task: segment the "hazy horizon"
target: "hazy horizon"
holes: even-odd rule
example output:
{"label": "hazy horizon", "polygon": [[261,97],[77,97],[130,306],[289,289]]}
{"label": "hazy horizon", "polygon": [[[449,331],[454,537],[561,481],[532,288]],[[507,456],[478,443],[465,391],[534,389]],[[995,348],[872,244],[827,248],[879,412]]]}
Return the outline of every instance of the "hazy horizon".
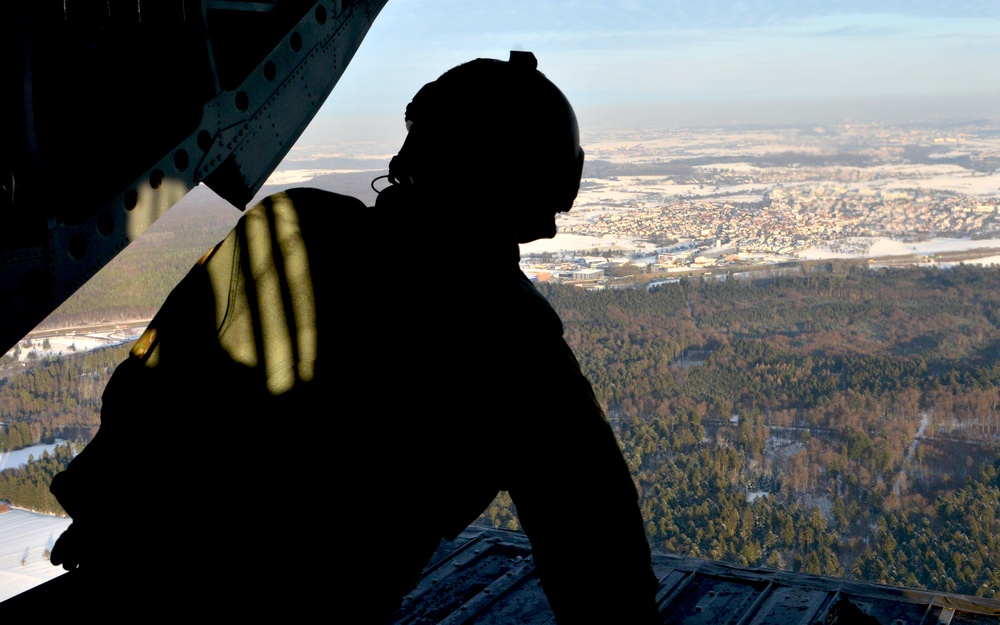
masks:
{"label": "hazy horizon", "polygon": [[[589,137],[616,132],[645,132],[677,130],[692,128],[717,128],[733,130],[766,127],[842,126],[849,124],[881,124],[888,125],[931,124],[949,125],[968,122],[1000,122],[1000,93],[994,95],[942,96],[920,100],[904,98],[854,99],[807,99],[692,102],[668,102],[641,104],[575,107],[584,144]],[[405,129],[376,116],[358,118],[324,119],[314,121],[315,128],[292,149],[286,159],[290,161],[301,160],[305,154],[325,148],[335,149],[347,158],[370,158],[377,155],[388,159],[396,152],[405,137]],[[287,168],[287,162],[278,168]]]}
{"label": "hazy horizon", "polygon": [[539,69],[561,87],[575,107],[584,131],[791,123],[800,124],[943,122],[998,117],[1000,106],[1000,5],[983,1],[940,4],[921,0],[821,3],[796,3],[773,0],[721,0],[662,3],[655,0],[638,0],[624,4],[585,1],[488,3],[447,0],[430,5],[414,0],[388,0],[336,87],[295,146],[300,149],[373,141],[398,146],[405,136],[402,112],[415,91],[448,69],[477,57],[506,59],[510,50],[530,50],[538,57]]}

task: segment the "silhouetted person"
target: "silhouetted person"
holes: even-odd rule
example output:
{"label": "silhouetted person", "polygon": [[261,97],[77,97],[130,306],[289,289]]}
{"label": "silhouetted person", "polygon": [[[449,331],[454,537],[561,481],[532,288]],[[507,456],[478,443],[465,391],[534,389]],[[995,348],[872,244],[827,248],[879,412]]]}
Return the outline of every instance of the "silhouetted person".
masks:
{"label": "silhouetted person", "polygon": [[101,429],[90,444],[51,485],[74,522],[53,549],[52,561],[75,571],[100,609],[135,616],[209,609],[222,616],[259,614],[261,609],[280,608],[286,616],[343,611],[377,623],[387,620],[414,585],[442,538],[453,538],[479,516],[500,491],[509,491],[559,623],[658,623],[656,587],[634,484],[609,424],[563,335],[559,317],[520,270],[518,244],[555,235],[555,214],[570,210],[579,188],[583,159],[574,112],[560,90],[538,71],[531,53],[512,53],[509,62],[481,58],[454,68],[420,90],[406,108],[407,138],[389,168],[390,184],[370,209],[356,199],[312,189],[294,189],[268,198],[250,210],[234,230],[183,279],[113,376],[104,394]]}

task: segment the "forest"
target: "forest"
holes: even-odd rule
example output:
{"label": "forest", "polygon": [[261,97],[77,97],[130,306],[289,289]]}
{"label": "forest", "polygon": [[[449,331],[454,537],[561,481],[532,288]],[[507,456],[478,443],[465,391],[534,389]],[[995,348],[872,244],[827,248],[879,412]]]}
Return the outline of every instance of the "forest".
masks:
{"label": "forest", "polygon": [[[865,262],[831,261],[764,272],[692,277],[661,286],[592,290],[540,282],[539,288],[563,318],[566,337],[605,408],[639,488],[648,537],[654,550],[735,563],[1000,598],[1000,268],[979,266],[874,268]],[[40,362],[22,372],[0,379],[1,443],[10,446],[64,438],[80,449],[99,425],[100,393],[128,345]],[[0,475],[0,500],[58,514],[58,505],[44,497],[48,481],[72,455],[59,452]],[[506,494],[500,494],[479,522],[517,529],[516,512]],[[567,523],[587,517],[584,501],[580,510],[566,510]]]}
{"label": "forest", "polygon": [[[566,335],[616,429],[638,485],[653,550],[738,563],[1000,598],[1000,476],[1000,268],[971,266],[874,269],[863,262],[835,261],[768,274],[695,277],[657,287],[595,291],[541,283],[540,288],[563,318]],[[485,515],[486,522],[517,527],[508,498],[499,498]]]}

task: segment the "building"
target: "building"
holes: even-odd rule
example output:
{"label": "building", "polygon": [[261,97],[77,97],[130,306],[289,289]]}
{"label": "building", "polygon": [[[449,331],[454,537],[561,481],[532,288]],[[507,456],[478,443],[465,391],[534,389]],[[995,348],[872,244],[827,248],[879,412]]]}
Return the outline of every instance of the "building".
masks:
{"label": "building", "polygon": [[596,281],[604,277],[605,273],[602,269],[582,269],[571,272],[571,279],[575,281]]}

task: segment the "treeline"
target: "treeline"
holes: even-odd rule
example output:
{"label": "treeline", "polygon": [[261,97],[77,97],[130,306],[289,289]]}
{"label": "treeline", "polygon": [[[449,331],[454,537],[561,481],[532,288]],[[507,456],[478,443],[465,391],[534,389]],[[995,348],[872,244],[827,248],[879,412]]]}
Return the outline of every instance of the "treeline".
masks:
{"label": "treeline", "polygon": [[173,288],[201,257],[225,236],[242,213],[204,189],[195,189],[114,258],[40,324],[39,328],[59,328],[98,322],[115,322],[151,318]]}
{"label": "treeline", "polygon": [[59,438],[87,443],[100,424],[101,395],[117,364],[126,358],[131,345],[120,345],[56,358],[47,358],[19,373],[0,379],[0,413],[7,424],[6,437],[9,451],[40,443],[50,443]]}
{"label": "treeline", "polygon": [[[151,318],[174,287],[202,256],[227,235],[243,213],[205,188],[198,188],[193,190],[119,254],[40,324],[40,328],[59,328],[98,322],[116,322]],[[373,206],[375,197],[370,185],[377,172],[341,174],[327,174],[310,181],[310,186],[351,194]],[[276,193],[296,184],[264,187],[259,195]]]}
{"label": "treeline", "polygon": [[36,437],[28,423],[24,421],[7,425],[0,422],[0,453],[14,451],[30,446],[36,443],[41,436]]}
{"label": "treeline", "polygon": [[[539,285],[564,320],[566,336],[607,410],[640,486],[643,513],[654,549],[758,566],[843,576],[1000,598],[1000,566],[974,567],[976,575],[953,571],[947,559],[1000,560],[990,535],[1000,535],[996,514],[978,521],[981,530],[943,544],[941,538],[968,520],[941,512],[958,508],[946,504],[980,481],[980,467],[993,465],[1000,445],[1000,269],[982,267],[873,269],[862,263],[837,261],[758,278],[731,275],[689,279],[652,288],[592,291],[558,285]],[[906,540],[912,552],[892,560],[890,570],[871,564],[885,561],[882,536],[870,528],[925,528],[940,539],[920,542],[916,529]],[[501,501],[486,516],[510,524]]]}
{"label": "treeline", "polygon": [[6,500],[18,507],[46,514],[65,516],[65,512],[48,489],[53,477],[64,469],[72,459],[76,446],[69,444],[59,444],[51,454],[46,450],[37,458],[31,457],[24,467],[6,469],[0,472],[0,500]]}
{"label": "treeline", "polygon": [[30,457],[26,466],[2,470],[0,474],[0,500],[6,500],[15,506],[48,514],[65,515],[64,511],[48,490],[52,477],[66,467],[76,450],[82,449],[93,437],[100,425],[101,395],[117,364],[128,355],[129,346],[122,345],[56,358],[44,359],[23,372],[0,379],[0,413],[6,421],[0,428],[0,451],[12,451],[38,444],[53,444],[59,439],[67,440],[67,444],[58,444],[52,454],[45,450],[39,457]]}

